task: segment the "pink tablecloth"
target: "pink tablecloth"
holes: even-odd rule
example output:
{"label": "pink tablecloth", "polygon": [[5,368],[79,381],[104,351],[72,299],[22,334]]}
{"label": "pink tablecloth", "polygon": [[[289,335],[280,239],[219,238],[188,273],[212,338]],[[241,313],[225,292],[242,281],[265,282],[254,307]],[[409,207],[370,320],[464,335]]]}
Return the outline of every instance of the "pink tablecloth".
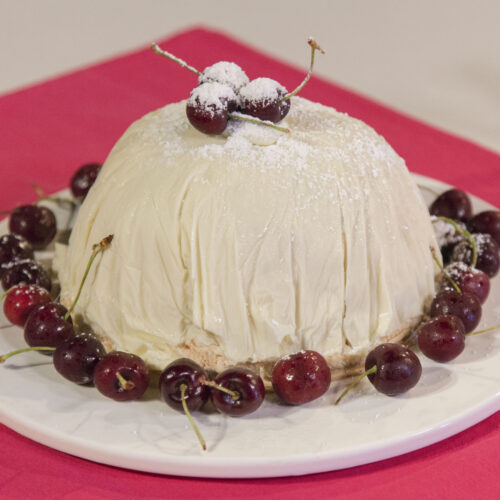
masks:
{"label": "pink tablecloth", "polygon": [[[71,498],[218,498],[312,498],[319,500],[325,498],[500,498],[500,440],[500,412],[468,430],[425,449],[385,461],[347,470],[300,477],[259,480],[211,480],[168,477],[123,470],[97,464],[52,450],[23,437],[0,425],[0,498],[64,497]],[[104,160],[111,147],[131,121],[157,107],[186,97],[195,83],[195,76],[146,49],[0,98],[0,178],[1,209],[32,201],[36,198],[29,184],[36,182],[49,192],[65,188],[74,170],[83,162]],[[500,156],[475,145],[425,125],[314,76],[300,95],[335,107],[367,122],[383,135],[406,160],[411,170],[455,185],[500,206]],[[277,79],[290,89],[303,77],[304,71],[286,65],[218,33],[195,28],[163,41],[164,47],[201,69],[218,60],[229,60],[239,63],[250,77],[267,76]],[[335,62],[329,55],[318,58],[317,67]],[[297,61],[305,68],[306,59]]]}

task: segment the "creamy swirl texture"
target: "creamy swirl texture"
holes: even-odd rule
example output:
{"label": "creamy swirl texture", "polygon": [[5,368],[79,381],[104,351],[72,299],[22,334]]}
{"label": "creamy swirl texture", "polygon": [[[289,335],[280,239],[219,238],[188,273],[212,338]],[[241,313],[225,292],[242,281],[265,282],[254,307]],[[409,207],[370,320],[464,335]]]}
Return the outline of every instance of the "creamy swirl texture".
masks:
{"label": "creamy swirl texture", "polygon": [[187,122],[184,102],[166,106],[136,121],[115,145],[80,210],[67,249],[60,249],[57,261],[64,302],[69,303],[76,294],[93,243],[112,232],[115,237],[110,248],[97,258],[75,312],[114,347],[138,354],[159,370],[176,358],[187,355],[213,369],[243,363],[268,363],[301,349],[313,349],[323,354],[332,365],[340,365],[347,356],[363,352],[381,340],[399,335],[420,318],[425,304],[434,294],[435,267],[428,247],[437,245],[427,209],[403,161],[379,134],[362,122],[324,106],[294,97],[290,113],[282,124],[292,131],[286,134],[257,125],[235,122],[224,136],[207,136],[197,131]]}

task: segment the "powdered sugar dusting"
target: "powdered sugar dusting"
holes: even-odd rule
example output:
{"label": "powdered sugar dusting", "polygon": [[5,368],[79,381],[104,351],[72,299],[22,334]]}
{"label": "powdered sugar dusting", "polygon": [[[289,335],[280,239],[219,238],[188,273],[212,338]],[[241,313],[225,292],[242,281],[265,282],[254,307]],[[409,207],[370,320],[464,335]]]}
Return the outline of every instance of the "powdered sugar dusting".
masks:
{"label": "powdered sugar dusting", "polygon": [[258,101],[269,102],[277,99],[282,95],[286,94],[286,88],[276,81],[269,78],[261,77],[253,80],[248,84],[240,89],[241,100],[249,102]]}
{"label": "powdered sugar dusting", "polygon": [[218,82],[230,86],[235,92],[248,83],[249,80],[245,72],[236,64],[232,62],[220,61],[206,68],[199,77],[199,85],[208,82]]}
{"label": "powdered sugar dusting", "polygon": [[208,110],[211,108],[213,113],[214,110],[221,110],[226,108],[226,103],[231,100],[235,100],[236,96],[231,87],[215,82],[207,82],[193,89],[189,98],[188,103],[193,106],[202,106]]}

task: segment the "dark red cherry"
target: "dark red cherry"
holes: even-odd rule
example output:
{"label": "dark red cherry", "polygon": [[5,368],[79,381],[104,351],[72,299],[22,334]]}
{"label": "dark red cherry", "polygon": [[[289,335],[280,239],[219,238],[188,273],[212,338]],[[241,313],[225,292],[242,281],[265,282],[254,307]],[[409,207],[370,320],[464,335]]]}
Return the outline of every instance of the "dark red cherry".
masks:
{"label": "dark red cherry", "polygon": [[28,317],[24,325],[24,337],[27,344],[32,347],[56,347],[70,339],[75,337],[75,333],[72,322],[71,317],[66,320],[64,318],[68,310],[61,304],[53,302],[49,302],[34,307]]}
{"label": "dark red cherry", "polygon": [[50,302],[51,298],[50,294],[46,289],[39,286],[30,284],[31,285],[20,285],[12,289],[6,296],[4,304],[4,313],[7,318],[12,324],[23,327],[29,315],[36,306]]}
{"label": "dark red cherry", "polygon": [[281,400],[289,404],[297,405],[309,402],[322,396],[329,388],[331,381],[331,371],[324,357],[315,351],[308,350],[296,353],[285,357],[279,360],[275,365],[272,372],[272,384],[275,392]]}
{"label": "dark red cherry", "polygon": [[8,267],[13,261],[32,259],[34,258],[34,252],[32,246],[21,236],[13,234],[6,234],[0,237],[0,278],[1,278],[6,267]]}
{"label": "dark red cherry", "polygon": [[367,374],[370,381],[378,391],[390,396],[397,395],[406,392],[416,385],[420,378],[422,370],[421,364],[417,356],[410,350],[398,344],[387,343],[378,346],[369,353],[365,361],[365,369],[367,372],[374,369],[376,365],[376,372]]}
{"label": "dark red cherry", "polygon": [[274,80],[267,78],[256,78],[240,89],[241,107],[243,113],[253,116],[259,119],[276,123],[280,121],[287,115],[290,108],[290,99],[282,100],[287,94],[287,89]]}
{"label": "dark red cherry", "polygon": [[439,216],[461,221],[466,221],[472,217],[472,204],[467,194],[461,190],[455,189],[446,191],[436,198],[436,200],[431,204],[430,211],[431,215]]}
{"label": "dark red cherry", "polygon": [[463,323],[457,316],[449,315],[440,315],[433,318],[422,325],[418,332],[418,344],[420,349],[424,355],[433,360],[439,362],[447,362],[453,360],[462,353],[465,347],[465,331]]}
{"label": "dark red cherry", "polygon": [[2,287],[7,290],[18,284],[34,284],[46,289],[51,290],[51,278],[43,266],[36,261],[32,260],[23,260],[21,261],[15,261],[5,268],[2,278]]}
{"label": "dark red cherry", "polygon": [[260,407],[264,399],[265,393],[265,388],[261,377],[249,369],[239,367],[235,368],[230,368],[224,371],[216,377],[215,383],[237,394],[234,396],[216,389],[212,389],[210,394],[212,402],[219,411],[233,417],[240,417],[252,413]]}
{"label": "dark red cherry", "polygon": [[452,315],[458,317],[462,323],[466,333],[472,332],[476,328],[480,321],[482,313],[481,305],[478,299],[473,295],[466,292],[459,293],[451,289],[445,289],[438,293],[432,302],[430,312],[431,317],[436,317],[444,315]]}
{"label": "dark red cherry", "polygon": [[53,362],[56,369],[63,377],[77,384],[83,385],[90,384],[93,380],[93,376],[96,365],[103,358],[106,353],[105,349],[101,342],[94,336],[90,334],[81,334],[64,342],[56,347],[53,356]]}
{"label": "dark red cherry", "polygon": [[[495,276],[498,272],[500,267],[500,248],[492,236],[486,233],[482,234],[476,233],[471,235],[475,241],[477,252],[477,261],[476,268],[485,273],[491,278]],[[469,266],[472,264],[472,249],[468,241],[465,240],[454,246],[451,256],[451,262],[462,262]]]}
{"label": "dark red cherry", "polygon": [[196,129],[206,134],[220,134],[226,129],[228,118],[228,113],[236,107],[236,97],[233,90],[228,86],[213,82],[204,83],[192,91],[186,105],[186,113],[189,121]]}
{"label": "dark red cherry", "polygon": [[500,245],[500,211],[491,210],[487,210],[477,214],[468,222],[468,226],[471,232],[478,233],[487,233],[491,235],[495,240],[498,245]]}
{"label": "dark red cherry", "polygon": [[200,409],[208,399],[210,391],[208,387],[202,384],[201,380],[208,379],[206,371],[199,365],[193,361],[187,358],[181,358],[171,363],[165,368],[160,377],[159,386],[161,395],[164,401],[172,408],[180,412],[184,412],[182,404],[181,387],[183,385],[187,386],[184,399],[190,411],[196,411]]}
{"label": "dark red cherry", "polygon": [[85,198],[88,192],[94,183],[103,165],[99,163],[89,163],[83,165],[75,172],[70,181],[70,188],[74,197],[81,199]]}
{"label": "dark red cherry", "polygon": [[[446,272],[456,283],[462,292],[466,292],[476,296],[482,305],[484,303],[489,295],[490,287],[490,280],[487,274],[477,269],[472,268],[461,262],[456,262],[449,265],[445,268]],[[442,288],[448,288],[451,286],[449,280],[445,277],[442,278]]]}
{"label": "dark red cherry", "polygon": [[9,223],[9,229],[11,233],[19,235],[29,242],[35,249],[40,249],[44,248],[54,239],[57,229],[55,214],[47,207],[35,205],[24,205],[16,208],[11,212]]}
{"label": "dark red cherry", "polygon": [[145,363],[140,357],[133,354],[119,351],[114,351],[107,354],[97,363],[93,375],[94,386],[104,395],[116,401],[126,401],[135,400],[141,398],[148,386],[149,380],[149,371]]}

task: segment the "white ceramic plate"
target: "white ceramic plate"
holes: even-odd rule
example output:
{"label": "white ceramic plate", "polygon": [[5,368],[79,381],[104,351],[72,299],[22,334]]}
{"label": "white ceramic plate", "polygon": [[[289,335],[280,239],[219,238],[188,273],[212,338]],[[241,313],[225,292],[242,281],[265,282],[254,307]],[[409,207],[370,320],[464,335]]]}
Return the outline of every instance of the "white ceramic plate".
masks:
{"label": "white ceramic plate", "polygon": [[[301,407],[286,407],[267,400],[255,414],[236,420],[219,414],[196,413],[196,419],[208,445],[208,452],[202,452],[186,418],[168,407],[158,399],[157,391],[150,389],[145,401],[118,404],[103,397],[94,388],[76,386],[60,377],[53,368],[50,358],[37,353],[29,353],[11,359],[0,368],[0,421],[27,437],[53,448],[97,462],[155,473],[205,477],[263,477],[307,474],[356,466],[406,453],[444,439],[469,427],[500,409],[500,332],[468,338],[465,352],[455,361],[445,365],[422,359],[423,375],[418,385],[407,394],[391,398],[376,392],[366,380],[337,407],[331,405],[347,382],[337,382],[324,398]],[[482,328],[500,323],[500,281],[497,277],[492,283],[492,291],[483,314]],[[24,346],[21,328],[9,326],[5,318],[1,318],[0,353]],[[441,191],[448,186],[436,181],[416,175],[418,184]],[[491,208],[487,203],[474,198],[475,211]],[[6,233],[6,222],[0,225],[0,234]]]}

